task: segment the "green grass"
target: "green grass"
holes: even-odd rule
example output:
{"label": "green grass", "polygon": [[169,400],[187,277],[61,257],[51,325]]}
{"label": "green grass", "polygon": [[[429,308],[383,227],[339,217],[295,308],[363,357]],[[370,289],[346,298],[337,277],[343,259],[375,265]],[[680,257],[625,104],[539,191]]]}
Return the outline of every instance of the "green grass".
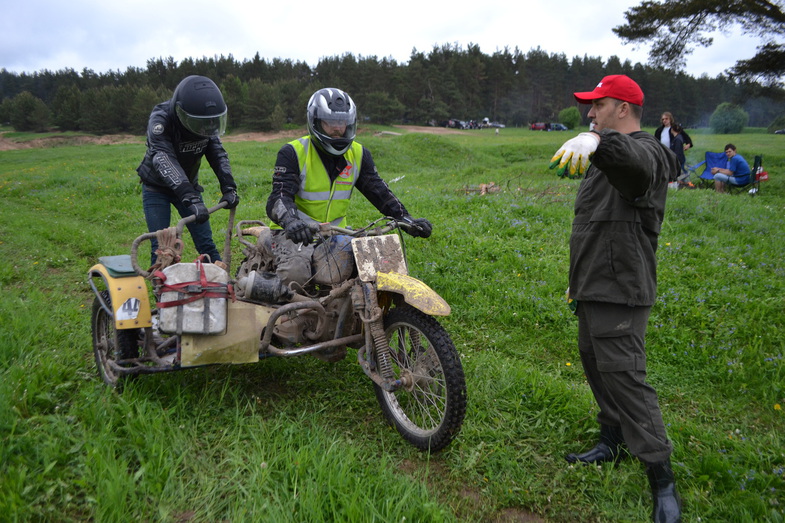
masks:
{"label": "green grass", "polygon": [[[145,231],[136,167],[144,152],[144,144],[68,147],[0,152],[0,470],[0,521],[111,521],[517,521],[534,514],[549,521],[645,521],[651,502],[641,465],[633,461],[603,468],[568,466],[563,455],[592,446],[597,436],[596,407],[582,374],[576,348],[577,324],[564,303],[572,206],[579,181],[561,180],[546,168],[551,155],[573,132],[549,133],[503,128],[498,136],[484,130],[449,136],[361,134],[360,141],[371,148],[381,173],[415,216],[429,217],[436,229],[431,239],[406,241],[412,272],[446,297],[454,313],[441,321],[451,333],[466,369],[469,403],[462,434],[446,451],[432,457],[415,451],[384,423],[370,383],[351,357],[329,366],[311,357],[266,360],[254,365],[212,367],[137,378],[120,395],[104,387],[95,373],[90,340],[91,293],[85,275],[98,256],[127,253],[133,238]],[[770,176],[757,197],[700,191],[671,191],[659,249],[659,296],[648,331],[649,380],[657,389],[675,451],[673,458],[687,521],[783,521],[785,506],[785,313],[785,137],[760,133],[720,136],[695,131],[690,164],[731,141],[747,159],[761,153]],[[263,219],[278,143],[227,143],[242,200],[237,219]],[[376,211],[357,194],[350,220],[356,226],[375,216]],[[208,202],[220,199],[213,175],[206,169],[202,176]],[[482,197],[472,189],[493,180],[503,191]],[[225,212],[213,218],[216,241],[222,246]],[[184,258],[196,255],[188,238]]]}

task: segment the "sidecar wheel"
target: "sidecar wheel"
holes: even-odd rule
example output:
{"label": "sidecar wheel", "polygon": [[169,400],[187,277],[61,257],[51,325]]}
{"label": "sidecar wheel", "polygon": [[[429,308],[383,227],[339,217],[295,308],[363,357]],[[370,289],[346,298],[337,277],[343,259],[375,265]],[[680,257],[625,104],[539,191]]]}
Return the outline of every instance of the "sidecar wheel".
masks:
{"label": "sidecar wheel", "polygon": [[446,330],[433,318],[409,306],[393,308],[385,318],[385,329],[392,357],[392,367],[396,378],[404,381],[404,386],[394,392],[387,392],[375,384],[375,392],[385,417],[405,439],[419,449],[436,452],[447,446],[459,432],[465,415],[466,403],[466,389],[464,373],[456,350]]}
{"label": "sidecar wheel", "polygon": [[[138,357],[139,353],[139,342],[141,329],[134,329],[114,330],[114,319],[100,306],[100,302],[97,297],[93,302],[92,313],[92,326],[93,348],[98,373],[101,379],[108,385],[112,387],[119,387],[124,376],[116,372],[110,364],[122,359],[128,359]],[[111,306],[111,299],[108,291],[102,291],[101,295],[105,302]]]}

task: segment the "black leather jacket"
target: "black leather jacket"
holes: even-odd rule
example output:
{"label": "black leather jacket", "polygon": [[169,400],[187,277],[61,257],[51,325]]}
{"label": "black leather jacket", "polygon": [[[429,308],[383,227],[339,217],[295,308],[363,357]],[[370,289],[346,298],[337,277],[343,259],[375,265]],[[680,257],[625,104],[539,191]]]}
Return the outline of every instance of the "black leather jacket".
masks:
{"label": "black leather jacket", "polygon": [[194,135],[184,129],[171,108],[170,100],[157,105],[150,115],[147,132],[147,151],[137,171],[142,183],[158,192],[172,192],[182,201],[196,195],[203,190],[198,184],[198,174],[202,158],[205,157],[218,178],[222,193],[230,189],[236,190],[236,185],[232,175],[228,155],[218,137],[206,138]]}

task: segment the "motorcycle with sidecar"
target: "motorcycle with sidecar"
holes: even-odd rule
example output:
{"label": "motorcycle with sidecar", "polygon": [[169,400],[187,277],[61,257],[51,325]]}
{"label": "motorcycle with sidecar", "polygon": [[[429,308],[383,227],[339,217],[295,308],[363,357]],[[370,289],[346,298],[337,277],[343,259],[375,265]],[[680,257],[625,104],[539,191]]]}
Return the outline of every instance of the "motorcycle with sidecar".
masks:
{"label": "motorcycle with sidecar", "polygon": [[[222,266],[200,258],[189,264],[179,261],[183,229],[194,217],[182,218],[175,227],[141,235],[133,241],[130,254],[102,257],[88,272],[88,281],[95,295],[92,311],[93,350],[99,375],[105,383],[116,388],[131,376],[181,370],[207,365],[256,363],[268,357],[290,357],[310,354],[330,363],[345,358],[348,349],[355,350],[357,363],[371,382],[384,416],[409,443],[422,450],[440,451],[456,437],[463,423],[466,405],[466,386],[461,361],[449,334],[435,318],[450,314],[450,306],[431,288],[409,274],[401,231],[416,224],[384,217],[356,230],[318,223],[311,225],[315,240],[313,276],[306,285],[284,285],[276,275],[272,251],[273,233],[263,221],[234,221],[235,208],[231,210],[227,227]],[[137,254],[140,244],[155,237],[161,247],[158,263],[148,271],[140,268]],[[231,279],[231,240],[241,243],[244,258]],[[222,203],[208,210],[212,214],[226,205]]]}

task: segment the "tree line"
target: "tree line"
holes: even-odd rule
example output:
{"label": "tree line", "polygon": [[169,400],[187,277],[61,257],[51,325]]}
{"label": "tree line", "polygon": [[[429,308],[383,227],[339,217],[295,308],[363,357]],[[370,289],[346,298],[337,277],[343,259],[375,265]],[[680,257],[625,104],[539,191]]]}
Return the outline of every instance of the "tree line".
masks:
{"label": "tree line", "polygon": [[763,90],[725,75],[693,77],[681,71],[623,61],[614,55],[605,62],[600,57],[555,55],[538,48],[523,52],[506,48],[487,55],[476,45],[444,44],[424,53],[414,49],[405,64],[389,58],[355,56],[351,53],[323,58],[314,66],[287,59],[263,59],[258,55],[238,62],[232,55],[176,61],[172,57],[149,59],[146,67],[97,73],[89,69],[15,73],[0,68],[0,123],[9,123],[18,131],[70,130],[102,134],[115,133],[143,134],[152,106],[169,98],[180,79],[192,74],[208,76],[220,86],[230,111],[228,126],[231,131],[275,131],[289,124],[304,125],[307,100],[316,89],[329,86],[338,87],[352,95],[364,123],[438,125],[449,119],[498,121],[508,126],[527,126],[532,122],[558,122],[560,112],[575,105],[572,92],[591,90],[605,74],[627,74],[640,84],[645,94],[643,125],[658,126],[661,113],[668,110],[686,127],[706,127],[713,112],[722,103],[734,104],[749,115],[749,126],[766,127],[785,112],[781,91]]}

